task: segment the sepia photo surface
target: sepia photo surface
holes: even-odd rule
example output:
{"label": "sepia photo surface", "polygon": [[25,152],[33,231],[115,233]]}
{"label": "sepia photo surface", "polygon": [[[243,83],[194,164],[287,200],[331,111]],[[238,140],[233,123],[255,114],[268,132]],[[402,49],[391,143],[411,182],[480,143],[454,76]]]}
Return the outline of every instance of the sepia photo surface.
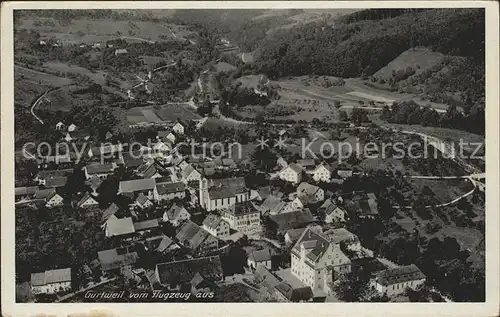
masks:
{"label": "sepia photo surface", "polygon": [[[192,308],[198,314],[223,314],[230,307],[236,307],[238,317],[250,315],[249,306],[224,306],[239,303],[275,303],[256,306],[264,314],[313,314],[307,305],[282,305],[287,302],[314,305],[324,314],[360,315],[367,309],[396,315],[441,314],[458,309],[455,314],[496,314],[498,300],[498,4],[487,10],[486,3],[440,6],[424,3],[417,7],[387,3],[385,8],[357,3],[303,5],[250,4],[180,3],[155,7],[99,6],[95,3],[48,7],[13,7],[7,16],[12,29],[2,31],[2,68],[2,77],[11,76],[2,88],[2,249],[2,294],[10,289],[9,307],[34,312],[63,308],[66,315],[75,311],[78,303],[123,315],[132,314],[134,306],[144,315],[188,315],[192,303],[210,303]],[[424,308],[391,310],[385,303],[427,303]],[[488,40],[489,22],[496,26],[492,40]],[[155,310],[157,304],[183,303]],[[345,303],[363,303],[346,309]]]}

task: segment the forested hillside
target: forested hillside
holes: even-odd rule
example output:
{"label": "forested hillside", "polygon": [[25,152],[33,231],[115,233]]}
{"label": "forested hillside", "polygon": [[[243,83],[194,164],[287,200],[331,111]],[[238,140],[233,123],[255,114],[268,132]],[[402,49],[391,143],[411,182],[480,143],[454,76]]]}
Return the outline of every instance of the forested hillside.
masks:
{"label": "forested hillside", "polygon": [[261,46],[258,64],[259,70],[274,78],[291,75],[318,74],[345,77],[357,77],[373,74],[409,48],[419,46],[429,47],[435,51],[451,55],[468,56],[480,65],[480,61],[484,61],[484,11],[475,9],[437,10],[424,10],[414,14],[404,13],[395,17],[376,20],[362,20],[349,23],[340,23],[332,27],[316,23],[293,29],[279,32],[265,40]]}

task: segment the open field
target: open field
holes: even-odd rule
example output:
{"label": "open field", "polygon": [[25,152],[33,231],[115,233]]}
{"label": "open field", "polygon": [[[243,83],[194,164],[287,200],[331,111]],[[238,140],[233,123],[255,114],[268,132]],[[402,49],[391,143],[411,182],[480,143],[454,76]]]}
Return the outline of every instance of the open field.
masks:
{"label": "open field", "polygon": [[[40,33],[42,37],[55,37],[63,42],[72,43],[80,43],[91,44],[97,42],[103,42],[123,36],[126,41],[134,41],[135,37],[137,42],[141,39],[155,41],[161,41],[167,39],[175,39],[166,26],[162,24],[148,21],[117,21],[105,19],[98,19],[94,20],[88,19],[75,19],[66,25],[61,25],[58,21],[51,19],[52,23],[43,23],[40,25],[36,25],[38,19],[23,19],[19,27],[34,30]],[[169,25],[175,31],[179,32],[185,28],[184,26],[179,26],[175,29],[175,25]],[[193,33],[189,31],[184,31],[181,33],[185,35]]]}
{"label": "open field", "polygon": [[71,80],[67,78],[52,75],[36,71],[15,65],[14,75],[16,83],[14,91],[14,99],[15,103],[28,106],[39,96],[44,92],[50,88],[63,86],[71,84]]}
{"label": "open field", "polygon": [[441,62],[445,56],[442,54],[437,52],[433,52],[427,49],[415,48],[404,52],[388,64],[376,72],[372,77],[378,78],[382,78],[387,79],[392,76],[393,71],[397,71],[406,69],[407,67],[411,67],[415,70],[415,74],[418,74],[435,66]]}
{"label": "open field", "polygon": [[154,123],[174,121],[178,119],[185,120],[199,119],[201,117],[199,115],[186,108],[186,106],[179,104],[168,104],[168,105],[132,108],[127,111],[127,121],[131,124],[143,123],[144,122]]}
{"label": "open field", "polygon": [[66,63],[53,61],[50,61],[43,64],[43,66],[49,69],[54,71],[78,73],[79,74],[85,75],[91,78],[95,82],[100,85],[105,85],[105,72],[101,71],[92,72],[88,69],[75,65],[70,65]]}
{"label": "open field", "polygon": [[474,188],[471,182],[465,179],[449,180],[442,180],[420,179],[408,179],[408,181],[417,192],[422,192],[423,188],[426,187],[430,188],[435,195],[435,197],[440,203],[444,203],[452,200],[468,192]]}

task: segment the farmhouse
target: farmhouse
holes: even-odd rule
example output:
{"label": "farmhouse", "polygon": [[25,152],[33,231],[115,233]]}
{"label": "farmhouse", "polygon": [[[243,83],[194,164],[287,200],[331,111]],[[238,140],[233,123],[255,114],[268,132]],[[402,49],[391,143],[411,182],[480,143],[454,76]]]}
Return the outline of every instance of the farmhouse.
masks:
{"label": "farmhouse", "polygon": [[[179,285],[183,285],[190,284],[196,274],[200,274],[205,279],[212,282],[219,282],[223,280],[223,274],[221,261],[219,256],[202,257],[159,264],[156,265],[155,273],[156,278],[161,285],[173,288]],[[176,285],[171,285],[175,283]]]}
{"label": "farmhouse", "polygon": [[185,198],[186,185],[181,182],[176,182],[174,183],[164,183],[156,185],[154,189],[154,199],[158,201],[167,200],[172,200],[176,198],[181,199]]}
{"label": "farmhouse", "polygon": [[160,227],[157,219],[148,219],[150,220],[146,220],[138,222],[134,222],[133,224],[135,231],[135,232],[146,231]]}
{"label": "farmhouse", "polygon": [[140,208],[143,209],[153,206],[153,204],[143,193],[139,193],[135,201],[135,205]]}
{"label": "farmhouse", "polygon": [[33,294],[54,294],[58,292],[71,290],[71,268],[60,269],[48,270],[44,272],[31,274],[31,287]]}
{"label": "farmhouse", "polygon": [[115,163],[107,163],[103,164],[97,163],[98,164],[93,164],[85,166],[84,169],[85,176],[88,181],[91,178],[96,176],[100,178],[101,179],[106,179],[109,175],[113,174],[113,173],[116,168],[117,167]]}
{"label": "farmhouse", "polygon": [[304,182],[302,182],[298,187],[296,191],[297,195],[297,197],[308,196],[308,197],[312,197],[317,201],[323,201],[324,199],[324,190],[317,186]]}
{"label": "farmhouse", "polygon": [[277,227],[278,232],[283,233],[291,229],[297,228],[305,226],[314,221],[314,218],[311,212],[307,207],[305,209],[286,212],[275,215],[270,215],[271,221],[275,223]]}
{"label": "farmhouse", "polygon": [[185,133],[185,129],[189,126],[184,121],[178,120],[174,126],[173,126],[172,130],[179,135],[184,135]]}
{"label": "farmhouse", "polygon": [[52,190],[47,196],[45,199],[45,205],[47,208],[58,207],[63,205],[63,197],[58,194],[55,190]]}
{"label": "farmhouse", "polygon": [[182,168],[181,173],[182,180],[184,183],[188,183],[194,181],[200,181],[202,176],[201,177],[201,173],[196,170],[191,164],[187,164]]}
{"label": "farmhouse", "polygon": [[102,270],[107,273],[115,271],[120,271],[124,268],[133,266],[136,262],[138,258],[138,254],[130,248],[123,247],[111,249],[98,252],[98,259]]}
{"label": "farmhouse", "polygon": [[345,219],[346,215],[345,211],[341,208],[334,202],[330,199],[328,200],[327,200],[320,206],[319,210],[323,211],[325,215],[325,222],[330,224],[332,223],[345,222]]}
{"label": "farmhouse", "polygon": [[156,184],[155,179],[151,178],[146,179],[138,179],[134,180],[122,181],[119,184],[118,194],[126,194],[143,193],[146,197],[151,198],[153,197],[153,192],[155,188]]}

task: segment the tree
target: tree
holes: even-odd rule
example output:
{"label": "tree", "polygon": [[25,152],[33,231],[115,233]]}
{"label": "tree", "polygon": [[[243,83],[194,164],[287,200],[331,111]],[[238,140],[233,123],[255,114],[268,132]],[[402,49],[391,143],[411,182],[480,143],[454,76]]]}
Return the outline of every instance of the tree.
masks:
{"label": "tree", "polygon": [[263,171],[270,172],[272,169],[276,164],[277,159],[277,155],[267,147],[262,147],[264,148],[257,147],[254,151],[252,155],[252,158],[255,164],[256,168]]}
{"label": "tree", "polygon": [[341,121],[345,121],[349,120],[349,119],[348,115],[346,111],[340,110],[339,113],[339,120]]}
{"label": "tree", "polygon": [[358,302],[363,301],[368,289],[369,275],[362,270],[356,270],[343,275],[342,275],[338,281],[333,285],[333,290],[334,292],[340,300],[348,302]]}

